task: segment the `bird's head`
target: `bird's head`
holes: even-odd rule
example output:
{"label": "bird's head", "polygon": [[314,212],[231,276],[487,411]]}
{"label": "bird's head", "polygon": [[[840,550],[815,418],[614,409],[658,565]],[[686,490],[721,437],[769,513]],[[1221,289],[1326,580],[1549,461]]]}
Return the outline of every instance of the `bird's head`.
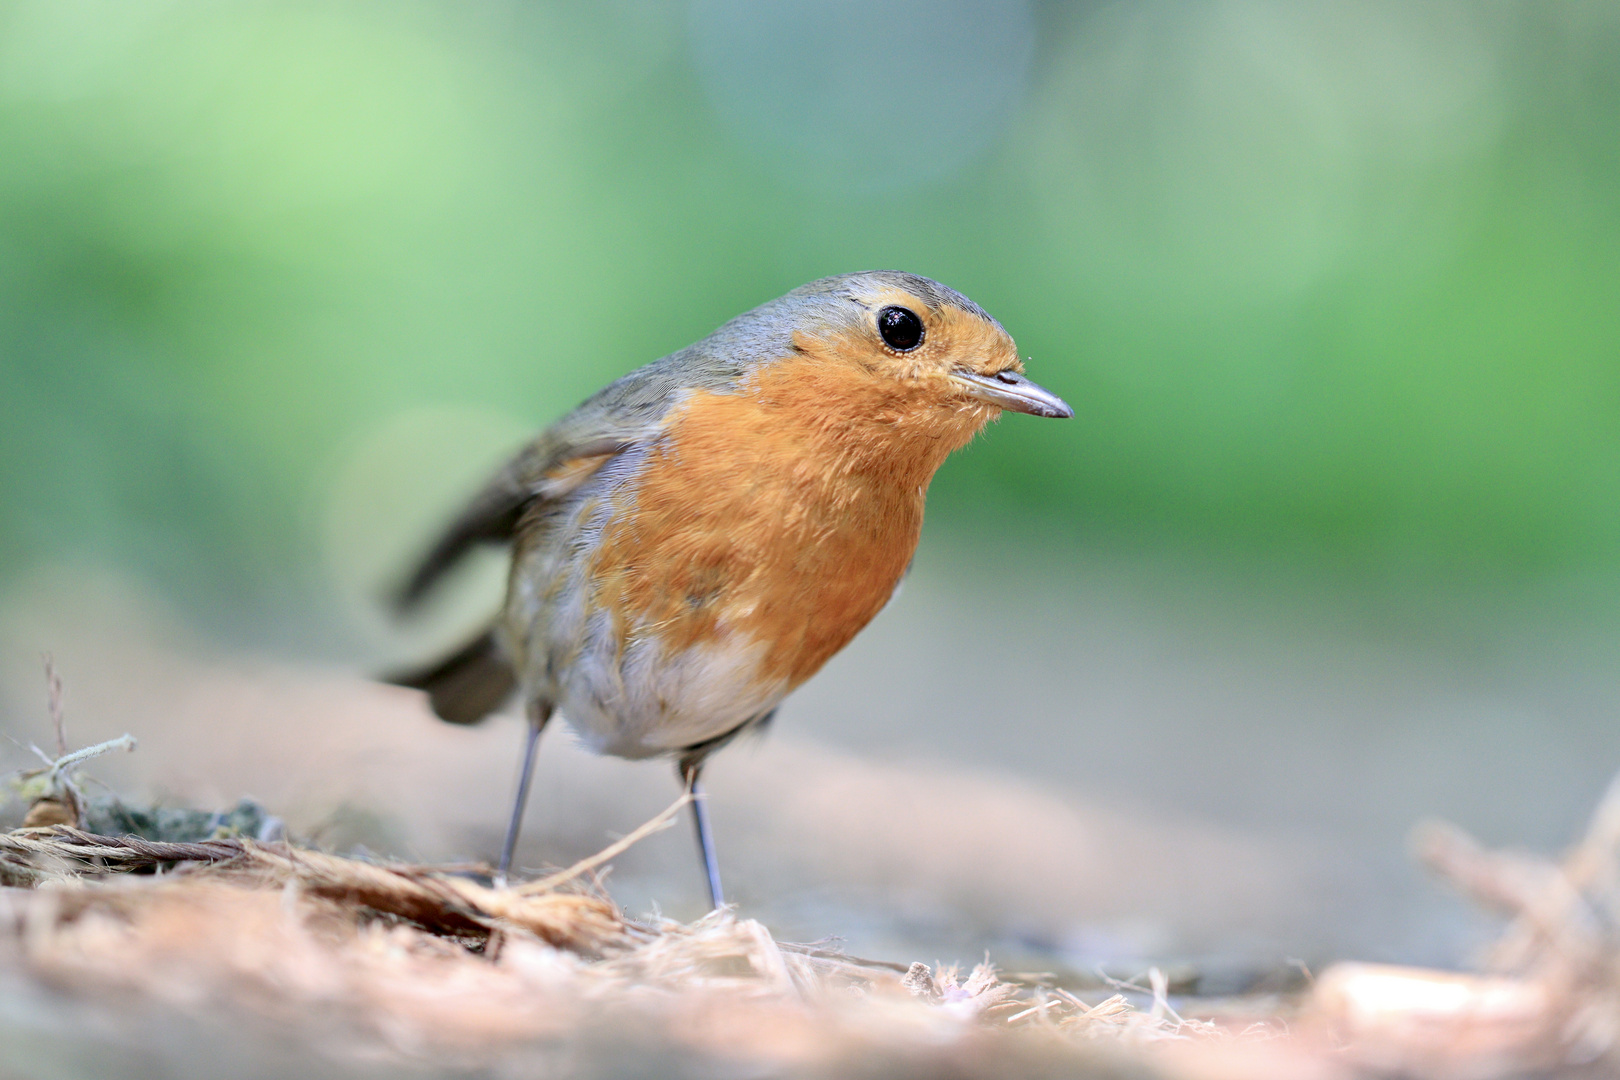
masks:
{"label": "bird's head", "polygon": [[877,271],[828,279],[840,285],[828,299],[843,294],[843,311],[828,312],[836,329],[821,339],[843,358],[878,375],[930,391],[941,403],[991,407],[1045,417],[1066,418],[1074,415],[1068,405],[1055,395],[1025,378],[1015,342],[1000,324],[970,299],[932,280],[899,272]]}
{"label": "bird's head", "polygon": [[922,414],[950,415],[952,426],[969,425],[974,431],[1003,410],[1055,418],[1070,418],[1074,413],[1059,397],[1026,378],[1014,341],[1001,325],[971,300],[933,280],[895,271],[875,271],[838,276],[810,283],[782,298],[777,314],[791,325],[791,355],[810,363],[783,365],[805,373],[806,365],[831,384],[846,386],[852,400],[880,401],[920,419]]}

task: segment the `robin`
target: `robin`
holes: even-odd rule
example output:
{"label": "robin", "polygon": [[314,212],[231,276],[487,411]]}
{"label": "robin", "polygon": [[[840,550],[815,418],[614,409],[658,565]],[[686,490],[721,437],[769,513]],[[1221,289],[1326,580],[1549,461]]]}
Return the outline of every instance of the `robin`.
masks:
{"label": "robin", "polygon": [[539,435],[488,483],[430,550],[398,595],[402,610],[414,604],[472,547],[488,541],[512,546],[505,608],[489,630],[439,663],[391,681],[426,691],[436,714],[450,723],[474,724],[520,691],[529,723],[517,796],[501,852],[498,879],[510,869],[541,731],[557,709],[594,752],[636,759],[671,755],[689,793],[712,902],[724,901],[700,777],[707,757],[743,732],[766,724],[783,698],[817,671],[886,605],[907,570],[919,539],[927,487],[943,461],[1005,410],[1058,419],[1074,415],[1061,399],[1026,378],[1013,340],[983,308],[938,282],[906,273],[879,270],[816,280],[732,320],[704,339],[614,381]]}

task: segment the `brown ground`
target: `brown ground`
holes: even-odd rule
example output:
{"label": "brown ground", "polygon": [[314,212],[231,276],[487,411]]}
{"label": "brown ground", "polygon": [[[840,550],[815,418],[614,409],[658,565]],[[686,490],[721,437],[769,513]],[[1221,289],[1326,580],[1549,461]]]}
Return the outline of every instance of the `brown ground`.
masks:
{"label": "brown ground", "polygon": [[[1099,986],[1087,971],[1015,976],[989,968],[957,973],[917,947],[935,913],[949,910],[973,932],[1016,925],[1052,940],[1077,923],[1114,928],[1124,948],[1166,952],[1160,927],[1175,926],[1177,943],[1218,943],[1260,922],[1285,939],[1329,880],[1324,859],[1203,825],[1083,803],[992,772],[868,759],[781,738],[722,758],[712,785],[728,871],[742,901],[738,911],[703,918],[686,830],[650,837],[615,859],[606,890],[587,874],[527,898],[485,890],[461,877],[326,857],[305,847],[230,849],[231,861],[125,856],[49,830],[9,834],[7,885],[0,896],[0,1078],[105,1076],[476,1075],[1106,1076],[1267,1077],[1606,1075],[1620,1021],[1620,963],[1611,927],[1620,922],[1620,802],[1605,802],[1586,841],[1562,864],[1486,852],[1451,830],[1425,832],[1426,856],[1479,902],[1516,919],[1483,978],[1349,965],[1322,972],[1314,991],[1290,997],[1256,992],[1222,1002],[1188,995],[1175,969],[1129,988]],[[75,746],[132,731],[141,746],[88,767],[127,798],[226,807],[246,793],[285,816],[294,834],[324,847],[438,864],[487,854],[495,842],[519,728],[511,720],[463,730],[431,722],[415,696],[339,673],[220,657],[106,588],[90,614],[64,603],[55,631]],[[520,861],[535,867],[583,858],[669,801],[674,779],[651,767],[591,759],[553,742]],[[38,672],[17,665],[2,683],[13,736],[50,746]],[[874,963],[777,940],[847,931]],[[875,928],[859,923],[858,898],[876,895],[903,917]],[[773,907],[771,898],[821,890],[836,900],[810,910]],[[990,960],[1016,967],[1019,942],[1007,939]],[[160,861],[162,876],[104,871]],[[681,920],[635,914],[656,903]],[[7,768],[31,761],[14,747]]]}

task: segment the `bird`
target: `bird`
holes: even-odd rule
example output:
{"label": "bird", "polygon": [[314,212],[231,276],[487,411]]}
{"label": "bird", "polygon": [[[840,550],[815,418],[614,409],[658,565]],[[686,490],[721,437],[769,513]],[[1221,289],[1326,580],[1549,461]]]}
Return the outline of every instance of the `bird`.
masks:
{"label": "bird", "polygon": [[434,713],[452,724],[474,724],[519,694],[528,722],[516,794],[494,880],[506,883],[528,797],[540,733],[558,712],[590,751],[629,759],[672,758],[688,796],[712,905],[726,903],[701,775],[708,757],[746,731],[764,728],[785,696],[809,679],[889,602],[909,568],[920,538],[927,488],[945,459],[1006,410],[1054,419],[1074,416],[1064,400],[1028,379],[1012,336],[978,304],[934,280],[900,271],[866,271],[814,280],[729,321],[703,339],[615,380],[543,431],[492,477],[421,558],[394,596],[401,612],[415,607],[474,547],[504,543],[511,551],[505,603],[488,629],[440,660],[388,680],[426,692]]}

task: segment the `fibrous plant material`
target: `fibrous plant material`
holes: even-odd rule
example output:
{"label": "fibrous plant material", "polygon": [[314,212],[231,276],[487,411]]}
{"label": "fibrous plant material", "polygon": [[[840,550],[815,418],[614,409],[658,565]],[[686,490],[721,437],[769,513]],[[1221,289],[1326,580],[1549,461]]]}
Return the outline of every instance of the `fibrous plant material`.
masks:
{"label": "fibrous plant material", "polygon": [[599,855],[539,880],[506,888],[486,886],[487,866],[441,867],[359,860],[238,835],[181,843],[96,835],[63,826],[0,833],[0,878],[21,888],[0,889],[0,962],[62,992],[161,1007],[176,1015],[256,1018],[292,1035],[325,1062],[388,1060],[437,1069],[489,1068],[518,1073],[560,1046],[594,1066],[631,1055],[606,1074],[628,1076],[677,1059],[700,1071],[722,1064],[768,1075],[1136,1075],[1334,1078],[1388,1074],[1468,1080],[1571,1069],[1611,1054],[1620,1008],[1620,960],[1612,934],[1620,796],[1610,796],[1587,838],[1563,864],[1487,852],[1449,827],[1426,831],[1423,852],[1471,894],[1519,917],[1496,953],[1496,974],[1474,975],[1344,964],[1325,971],[1307,1007],[1233,1023],[1182,1016],[1157,968],[1141,982],[1110,981],[1113,994],[1084,996],[1050,983],[1007,981],[987,962],[971,969],[862,960],[826,946],[779,943],[762,924],[722,910],[692,924],[628,918],[601,891],[592,874],[627,846],[673,823],[686,798]]}
{"label": "fibrous plant material", "polygon": [[64,752],[52,759],[37,747],[30,747],[44,763],[43,767],[22,772],[11,781],[12,795],[31,804],[23,827],[44,827],[54,825],[84,825],[88,802],[75,779],[75,772],[84,762],[115,750],[133,750],[137,743],[132,736],[126,734],[115,739],[76,751]]}
{"label": "fibrous plant material", "polygon": [[[604,892],[596,874],[628,847],[675,822],[688,796],[599,854],[535,881],[493,888],[487,865],[432,866],[344,857],[276,839],[276,820],[248,801],[226,814],[131,807],[114,800],[73,801],[77,816],[119,836],[59,823],[0,834],[0,1040],[6,1069],[22,1070],[16,1021],[47,999],[113,1015],[139,1018],[113,1057],[144,1045],[155,1025],[175,1025],[188,1047],[209,1021],[232,1033],[226,1063],[207,1075],[245,1071],[241,1030],[268,1031],[266,1046],[301,1048],[300,1076],[382,1062],[391,1070],[607,1076],[677,1073],[813,1076],[1209,1076],[1333,1080],[1372,1075],[1469,1080],[1525,1075],[1612,1075],[1620,1056],[1620,783],[1616,783],[1582,842],[1562,862],[1487,850],[1449,825],[1424,829],[1419,853],[1475,901],[1514,920],[1480,975],[1343,963],[1324,972],[1309,1000],[1227,1012],[1171,994],[1172,979],[1159,970],[1081,991],[1038,976],[1004,979],[987,960],[965,972],[949,965],[861,960],[829,946],[778,943],[764,925],[723,909],[691,924],[627,917]],[[76,764],[107,745],[58,755],[24,779],[37,799],[60,793]],[[77,1020],[71,1046],[88,1037]]]}
{"label": "fibrous plant material", "polygon": [[[261,891],[289,888],[378,915],[405,920],[433,933],[482,940],[497,931],[519,929],[555,945],[593,953],[625,938],[629,929],[602,897],[552,890],[491,889],[471,879],[433,868],[364,862],[280,843],[260,843],[243,837],[183,843],[154,842],[135,836],[111,837],[91,835],[63,825],[43,829],[22,829],[0,836],[0,883],[32,887],[92,879],[168,866],[185,868],[182,883],[205,880]],[[81,890],[76,895],[91,902],[108,893]]]}
{"label": "fibrous plant material", "polygon": [[[41,827],[60,825],[86,826],[87,801],[75,776],[83,763],[115,750],[134,751],[137,741],[129,734],[75,751],[70,751],[66,731],[63,683],[51,655],[44,656],[44,670],[47,689],[47,706],[55,738],[55,756],[33,745],[28,747],[43,763],[43,767],[23,771],[10,779],[7,785],[10,796],[30,804],[23,827]],[[6,800],[0,791],[0,804]]]}
{"label": "fibrous plant material", "polygon": [[1559,861],[1522,851],[1491,851],[1452,824],[1430,823],[1417,830],[1415,845],[1419,858],[1481,908],[1510,917],[1508,929],[1482,960],[1496,984],[1521,988],[1512,997],[1518,1008],[1504,1010],[1503,1030],[1515,1024],[1498,1058],[1533,1065],[1584,1063],[1620,1070],[1620,780],[1618,776],[1602,798],[1581,841]]}
{"label": "fibrous plant material", "polygon": [[1474,974],[1369,964],[1339,964],[1323,973],[1313,997],[1313,1014],[1345,1048],[1345,1057],[1377,1072],[1455,1080],[1523,1076],[1614,1076],[1620,1069],[1620,781],[1618,777],[1601,801],[1582,840],[1560,861],[1521,851],[1491,851],[1454,825],[1432,821],[1416,830],[1413,843],[1418,857],[1479,907],[1510,919],[1507,930],[1482,959],[1483,973]]}
{"label": "fibrous plant material", "polygon": [[1066,990],[1006,982],[988,962],[970,970],[861,960],[824,945],[779,944],[762,924],[722,910],[692,924],[627,918],[593,883],[590,873],[633,841],[670,824],[685,798],[599,856],[532,883],[495,889],[474,878],[481,869],[369,862],[240,837],[180,843],[92,835],[72,828],[26,829],[0,836],[0,868],[19,888],[0,890],[0,953],[61,992],[119,996],[172,1009],[246,1015],[286,1026],[333,1061],[404,1055],[400,1060],[459,1068],[523,1061],[560,1041],[588,1055],[606,1053],[599,1040],[696,1061],[750,1062],[769,1072],[815,1075],[994,1075],[1009,1066],[1032,1075],[1068,1073],[1083,1063],[1091,1075],[1139,1075],[1142,1064],[1098,1049],[1216,1035],[1213,1026],[1184,1021],[1163,1005],[1162,979],[1153,1010],[1140,1012],[1118,994],[1090,1004]]}

